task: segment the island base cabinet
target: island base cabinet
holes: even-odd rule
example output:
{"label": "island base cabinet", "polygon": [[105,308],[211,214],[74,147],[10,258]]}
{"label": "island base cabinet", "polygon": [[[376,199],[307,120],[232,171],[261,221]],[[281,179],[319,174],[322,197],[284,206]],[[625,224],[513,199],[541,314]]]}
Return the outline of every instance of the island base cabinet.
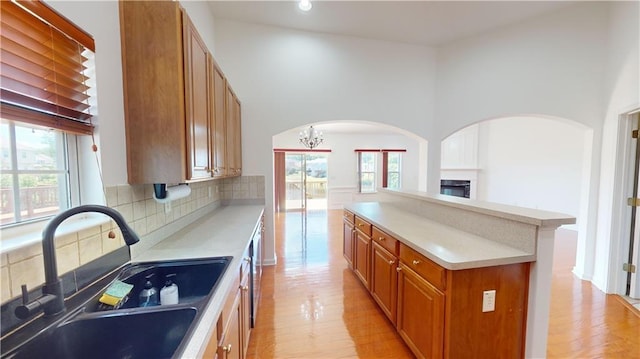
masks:
{"label": "island base cabinet", "polygon": [[444,345],[445,295],[406,266],[401,263],[398,267],[398,293],[397,330],[417,358],[442,358]]}
{"label": "island base cabinet", "polygon": [[[454,271],[448,271],[448,288],[446,294],[446,325],[444,355],[450,358],[468,357],[471,349],[474,357],[483,358],[503,358],[507,359],[524,357],[527,313],[528,283],[530,267],[529,263],[506,265]],[[487,312],[482,311],[483,292],[487,290],[496,290],[495,310]]]}
{"label": "island base cabinet", "polygon": [[354,248],[355,256],[353,264],[354,272],[366,288],[370,290],[370,274],[371,244],[371,238],[357,230],[355,233],[355,243]]}
{"label": "island base cabinet", "polygon": [[396,257],[377,243],[372,241],[372,255],[371,274],[370,291],[372,296],[385,314],[394,325],[396,324],[397,288],[397,262]]}
{"label": "island base cabinet", "polygon": [[351,221],[346,214],[343,220],[343,255],[346,260],[348,264],[349,268],[353,269],[354,251],[354,232],[353,215],[351,215]]}

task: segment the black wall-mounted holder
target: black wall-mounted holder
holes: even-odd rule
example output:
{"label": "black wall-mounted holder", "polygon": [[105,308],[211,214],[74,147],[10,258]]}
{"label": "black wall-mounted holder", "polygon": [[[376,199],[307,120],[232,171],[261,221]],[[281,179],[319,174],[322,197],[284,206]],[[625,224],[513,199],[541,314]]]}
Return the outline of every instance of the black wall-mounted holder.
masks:
{"label": "black wall-mounted holder", "polygon": [[167,191],[166,189],[167,187],[165,183],[155,183],[154,185],[153,183],[154,189],[155,198],[160,199],[165,199],[167,196]]}

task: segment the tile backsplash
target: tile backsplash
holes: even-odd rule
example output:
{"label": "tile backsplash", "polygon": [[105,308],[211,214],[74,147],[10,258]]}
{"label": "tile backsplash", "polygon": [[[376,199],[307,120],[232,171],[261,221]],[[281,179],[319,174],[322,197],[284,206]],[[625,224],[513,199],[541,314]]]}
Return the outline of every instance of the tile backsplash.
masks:
{"label": "tile backsplash", "polygon": [[[189,184],[192,193],[188,196],[172,202],[168,205],[159,203],[153,199],[153,185],[120,185],[105,188],[107,206],[116,209],[143,240],[145,235],[157,231],[162,231],[165,226],[203,207],[231,204],[264,203],[264,176],[243,176],[232,178],[214,180]],[[55,243],[59,274],[66,273],[88,262],[113,251],[125,245],[117,225],[111,221],[106,223],[56,238]],[[2,252],[0,259],[0,303],[4,303],[10,299],[19,296],[21,292],[20,286],[25,283],[31,289],[44,283],[44,273],[42,247],[40,242],[8,252]],[[110,230],[116,234],[115,238],[109,238]]]}

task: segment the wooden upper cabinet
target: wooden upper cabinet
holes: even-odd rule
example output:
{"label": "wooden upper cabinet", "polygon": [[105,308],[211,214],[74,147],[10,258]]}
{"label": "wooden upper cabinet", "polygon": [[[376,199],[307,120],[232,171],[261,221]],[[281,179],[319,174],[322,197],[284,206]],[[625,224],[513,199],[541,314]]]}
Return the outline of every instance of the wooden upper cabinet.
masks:
{"label": "wooden upper cabinet", "polygon": [[120,10],[128,174],[129,184],[170,183],[204,180],[214,177],[240,176],[242,167],[240,122],[241,112],[240,102],[187,15],[177,2],[123,1],[119,3]]}
{"label": "wooden upper cabinet", "polygon": [[184,68],[183,63],[182,12],[177,2],[134,2],[124,1],[119,3],[120,11],[126,136],[128,180],[130,184],[161,183],[177,183],[186,180],[186,141]]}
{"label": "wooden upper cabinet", "polygon": [[210,55],[210,85],[212,102],[210,100],[211,106],[211,140],[213,177],[223,177],[228,175],[226,145],[226,113],[225,109],[226,101],[226,81],[223,73]]}
{"label": "wooden upper cabinet", "polygon": [[226,93],[226,120],[227,160],[230,176],[240,176],[242,172],[242,161],[241,138],[241,105],[236,95],[229,84],[227,82]]}
{"label": "wooden upper cabinet", "polygon": [[211,177],[210,164],[210,130],[208,72],[209,53],[206,46],[194,27],[188,16],[183,11],[183,28],[184,48],[186,117],[188,166],[187,179],[191,180]]}

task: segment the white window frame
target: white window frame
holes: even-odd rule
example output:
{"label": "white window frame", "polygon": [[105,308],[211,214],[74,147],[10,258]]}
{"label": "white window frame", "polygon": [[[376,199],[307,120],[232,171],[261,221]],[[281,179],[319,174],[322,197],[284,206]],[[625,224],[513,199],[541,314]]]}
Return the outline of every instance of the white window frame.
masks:
{"label": "white window frame", "polygon": [[[398,151],[387,151],[386,154],[387,163],[382,166],[387,169],[383,175],[386,176],[386,180],[387,188],[394,189],[398,189],[402,188],[402,153],[404,152]],[[389,171],[389,156],[396,155],[398,156],[398,171]],[[390,183],[389,176],[392,173],[397,173],[398,179],[398,187],[390,187],[389,184]]]}
{"label": "white window frame", "polygon": [[[377,186],[376,186],[378,178],[378,162],[379,160],[377,155],[378,151],[358,151],[357,154],[358,183],[358,193],[375,193]],[[373,171],[362,171],[362,155],[364,153],[373,155],[374,158],[373,165],[374,166]],[[363,174],[369,174],[369,173],[373,174],[373,185],[372,190],[363,190],[362,180]]]}
{"label": "white window frame", "polygon": [[[56,170],[26,170],[18,168],[18,155],[16,145],[16,135],[15,130],[16,124],[14,121],[4,120],[2,121],[8,125],[10,142],[11,169],[3,169],[1,173],[12,176],[12,185],[14,196],[18,203],[14,203],[14,214],[15,222],[0,226],[3,230],[35,223],[47,221],[56,214],[32,219],[20,219],[20,212],[19,193],[20,191],[18,178],[20,174],[41,174],[46,173],[59,175],[63,174],[65,178],[65,183],[58,185],[60,204],[60,208],[59,212],[80,204],[80,193],[78,155],[78,145],[77,136],[71,134],[60,132],[60,136],[57,136],[57,141],[56,148],[60,151],[56,151],[57,163],[62,163],[64,168]],[[18,126],[39,128],[36,126],[30,125],[26,123],[19,123]]]}

